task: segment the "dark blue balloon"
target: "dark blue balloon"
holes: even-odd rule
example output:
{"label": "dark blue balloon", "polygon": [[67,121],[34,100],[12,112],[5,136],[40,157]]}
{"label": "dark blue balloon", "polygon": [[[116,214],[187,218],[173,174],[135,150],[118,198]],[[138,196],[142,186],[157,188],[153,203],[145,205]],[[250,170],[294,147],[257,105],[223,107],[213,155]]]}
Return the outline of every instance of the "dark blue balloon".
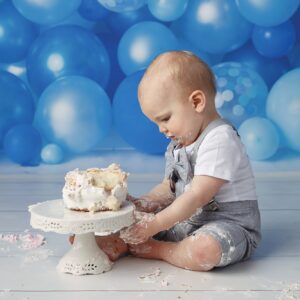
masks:
{"label": "dark blue balloon", "polygon": [[11,3],[11,1],[6,0],[4,1],[0,1],[0,62],[4,62],[8,63],[15,62],[22,60],[27,54],[29,48],[31,44],[36,37],[38,33],[36,26],[31,22],[23,17],[15,8]]}
{"label": "dark blue balloon", "polygon": [[135,24],[144,21],[154,21],[156,20],[150,12],[147,6],[144,6],[137,10],[121,13],[112,13],[108,16],[107,20],[108,24],[111,29],[116,35],[120,36],[128,29]]}
{"label": "dark blue balloon", "polygon": [[99,83],[105,88],[108,81],[110,73],[110,61],[106,50],[102,42],[92,33],[78,26],[66,25],[64,26],[58,26],[42,33],[33,44],[29,52],[27,63],[27,71],[29,83],[34,91],[39,94],[52,82],[56,79],[68,75],[78,75],[87,77]]}
{"label": "dark blue balloon", "polygon": [[5,152],[10,159],[15,162],[22,165],[26,166],[35,165],[39,162],[40,158],[40,153],[42,146],[42,139],[39,133],[32,125],[28,124],[19,124],[10,129],[5,136],[4,141],[4,148]]}
{"label": "dark blue balloon", "polygon": [[292,22],[288,21],[277,26],[270,27],[266,27],[254,26],[252,37],[253,44],[257,51],[262,55],[267,57],[274,58],[285,56],[293,46],[296,40],[296,34],[295,29]]}
{"label": "dark blue balloon", "polygon": [[86,19],[92,21],[97,21],[102,19],[106,17],[110,12],[100,4],[98,0],[82,0],[81,4],[78,10],[79,14]]}
{"label": "dark blue balloon", "polygon": [[0,71],[0,125],[0,149],[1,147],[3,138],[5,134],[10,128],[16,124],[21,123],[31,123],[33,118],[34,112],[34,100],[25,84],[17,77],[9,73],[4,71]]}
{"label": "dark blue balloon", "polygon": [[238,49],[225,55],[222,61],[233,61],[241,63],[248,66],[260,74],[268,86],[270,89],[275,81],[290,69],[291,67],[287,58],[285,57],[274,59],[263,56],[259,54],[253,46],[251,42]]}
{"label": "dark blue balloon", "polygon": [[165,152],[168,141],[163,134],[160,133],[158,127],[143,114],[139,105],[137,94],[138,85],[145,71],[139,71],[125,78],[118,88],[113,100],[113,114],[114,124],[117,131],[124,140],[139,151],[152,154],[159,154]]}

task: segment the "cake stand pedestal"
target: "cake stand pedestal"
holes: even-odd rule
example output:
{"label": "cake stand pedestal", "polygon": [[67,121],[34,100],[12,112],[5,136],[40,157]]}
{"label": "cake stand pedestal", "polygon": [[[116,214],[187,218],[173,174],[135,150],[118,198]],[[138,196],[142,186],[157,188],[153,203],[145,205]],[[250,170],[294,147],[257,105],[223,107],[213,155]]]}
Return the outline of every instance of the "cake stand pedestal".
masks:
{"label": "cake stand pedestal", "polygon": [[95,238],[95,233],[98,235],[108,235],[117,232],[123,228],[131,225],[134,221],[133,211],[135,207],[127,201],[119,211],[115,211],[95,212],[97,213],[73,211],[65,208],[62,199],[58,199],[44,202],[29,206],[29,211],[31,214],[30,223],[33,228],[39,229],[48,232],[50,231],[62,234],[75,234],[75,238],[70,250],[62,257],[57,266],[58,271],[66,273],[70,273],[76,275],[93,274],[97,274],[109,271],[112,267],[112,263],[107,256],[97,245]]}

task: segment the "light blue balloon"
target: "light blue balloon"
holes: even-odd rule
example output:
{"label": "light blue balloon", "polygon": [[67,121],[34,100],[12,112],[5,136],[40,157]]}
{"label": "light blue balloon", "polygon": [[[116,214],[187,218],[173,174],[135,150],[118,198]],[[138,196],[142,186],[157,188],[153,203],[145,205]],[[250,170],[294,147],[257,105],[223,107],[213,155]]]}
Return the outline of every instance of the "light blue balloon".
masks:
{"label": "light blue balloon", "polygon": [[125,32],[120,41],[118,49],[118,58],[120,66],[124,73],[128,75],[147,67],[156,56],[164,52],[178,49],[178,42],[174,34],[165,26],[157,22],[141,22],[132,26]]}
{"label": "light blue balloon", "polygon": [[70,25],[64,25],[55,27],[42,33],[35,41],[30,49],[27,59],[27,68],[28,80],[33,90],[38,96],[52,82],[58,78],[70,75],[77,75],[87,77],[99,83],[104,87],[107,85],[110,73],[110,62],[108,54],[103,44],[97,36],[90,32],[78,26]]}
{"label": "light blue balloon", "polygon": [[287,58],[285,57],[274,59],[265,57],[259,54],[253,46],[251,42],[238,49],[225,55],[223,59],[224,62],[228,61],[232,61],[241,63],[251,68],[259,74],[263,78],[267,85],[269,89],[273,86],[274,82],[291,68],[290,64]]}
{"label": "light blue balloon", "polygon": [[55,0],[44,0],[40,1],[24,0],[13,0],[13,2],[18,11],[26,18],[34,22],[41,24],[52,24],[61,21],[69,16],[76,11],[80,4],[82,0],[71,0],[67,1]]}
{"label": "light blue balloon", "polygon": [[168,141],[163,134],[160,133],[158,127],[152,122],[142,113],[138,100],[137,93],[138,85],[145,71],[140,71],[131,75],[124,79],[117,89],[113,101],[113,116],[115,128],[121,137],[129,144],[141,152],[152,154],[161,154],[165,152]]}
{"label": "light blue balloon", "polygon": [[42,149],[41,154],[41,158],[44,163],[49,164],[58,164],[62,162],[64,158],[64,154],[62,148],[55,144],[46,144]]}
{"label": "light blue balloon", "polygon": [[173,21],[177,19],[183,15],[186,9],[188,4],[188,0],[165,0],[161,1],[153,0],[148,0],[148,7],[150,11],[154,17],[161,21]]}
{"label": "light blue balloon", "polygon": [[82,153],[90,150],[97,146],[104,138],[107,134],[111,125],[111,107],[109,99],[103,88],[93,81],[87,78],[78,76],[68,76],[59,79],[54,82],[44,91],[39,100],[35,116],[35,124],[45,138],[48,142],[57,144],[65,150],[74,153]]}
{"label": "light blue balloon", "polygon": [[269,27],[254,26],[252,37],[253,44],[257,51],[262,55],[267,57],[274,58],[285,56],[290,51],[294,44],[296,40],[296,34],[294,26],[291,21],[286,22],[281,24],[277,26]]}
{"label": "light blue balloon", "polygon": [[174,23],[178,23],[180,28],[187,40],[194,44],[198,48],[208,53],[223,54],[229,51],[232,51],[242,46],[250,38],[253,26],[241,16],[233,0],[191,0],[184,15]]}
{"label": "light blue balloon", "polygon": [[144,5],[146,4],[146,0],[98,0],[99,3],[105,7],[105,8],[114,12],[120,13],[125,12],[132,11],[136,10],[140,8]]}
{"label": "light blue balloon", "polygon": [[38,33],[38,30],[34,24],[23,17],[15,8],[9,0],[0,1],[0,62],[8,63],[17,62],[25,58],[27,54],[29,48],[36,37]]}
{"label": "light blue balloon", "polygon": [[267,99],[267,104],[266,108],[267,116],[280,128],[283,133],[285,137],[285,142],[292,150],[300,151],[300,83],[300,68],[297,68],[290,71],[285,74],[280,78],[278,80],[271,89]]}
{"label": "light blue balloon", "polygon": [[228,119],[237,127],[248,118],[256,116],[265,116],[265,105],[268,92],[267,86],[261,76],[255,72],[255,71],[248,67],[239,63],[230,62],[226,62],[214,66],[213,69],[216,79],[217,89],[217,94],[215,99],[216,107],[219,112],[223,117]]}
{"label": "light blue balloon", "polygon": [[5,71],[0,71],[0,137],[0,147],[1,149],[3,138],[4,136],[9,129],[15,125],[21,123],[31,123],[33,119],[34,111],[34,101],[32,96],[26,85],[17,77],[12,74]]}
{"label": "light blue balloon", "polygon": [[242,15],[248,20],[253,23],[257,25],[264,26],[275,26],[280,24],[288,20],[292,16],[299,6],[300,0],[261,0],[257,1],[249,0],[236,0],[237,7]]}
{"label": "light blue balloon", "polygon": [[265,118],[254,117],[249,119],[242,123],[238,131],[240,135],[241,139],[247,150],[247,153],[252,160],[265,160],[271,158],[277,151],[279,147],[279,136],[276,128],[273,123],[269,120]]}

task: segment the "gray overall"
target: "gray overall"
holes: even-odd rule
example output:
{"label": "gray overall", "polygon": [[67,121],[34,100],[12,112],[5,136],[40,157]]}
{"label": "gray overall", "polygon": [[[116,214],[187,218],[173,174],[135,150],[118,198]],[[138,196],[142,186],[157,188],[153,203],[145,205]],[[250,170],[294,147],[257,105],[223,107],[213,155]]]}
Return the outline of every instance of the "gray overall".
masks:
{"label": "gray overall", "polygon": [[[222,249],[222,255],[221,260],[218,266],[225,266],[249,258],[257,246],[261,238],[260,229],[260,215],[257,200],[235,201],[222,203],[218,203],[213,199],[210,203],[205,206],[189,219],[177,224],[168,230],[161,232],[154,236],[155,239],[167,241],[179,241],[191,235],[208,234],[218,240]],[[166,152],[166,161],[165,178],[169,178],[171,183],[175,185],[174,193],[178,198],[184,191],[184,187],[193,179],[194,170],[198,149],[204,138],[212,129],[225,124],[232,126],[229,122],[223,119],[217,119],[209,124],[196,141],[190,158],[183,147],[180,148],[178,157],[176,162],[172,151],[178,146],[173,140],[169,145]]]}

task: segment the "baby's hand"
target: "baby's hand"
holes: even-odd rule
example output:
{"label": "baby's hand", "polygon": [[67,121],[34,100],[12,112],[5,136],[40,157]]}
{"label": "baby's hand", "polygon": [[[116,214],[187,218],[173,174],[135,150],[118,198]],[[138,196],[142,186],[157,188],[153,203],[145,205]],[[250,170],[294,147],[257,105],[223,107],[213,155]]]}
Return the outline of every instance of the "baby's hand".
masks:
{"label": "baby's hand", "polygon": [[155,213],[159,212],[162,208],[162,206],[157,201],[153,201],[137,198],[134,197],[128,194],[127,196],[127,200],[134,204],[137,210],[141,212],[151,213]]}
{"label": "baby's hand", "polygon": [[125,229],[120,231],[120,238],[124,240],[125,243],[132,244],[138,244],[146,242],[152,235],[153,234],[151,229],[149,225],[151,224],[151,223],[155,218],[154,214],[143,213],[139,211],[135,212],[135,217],[137,221],[138,222]]}

